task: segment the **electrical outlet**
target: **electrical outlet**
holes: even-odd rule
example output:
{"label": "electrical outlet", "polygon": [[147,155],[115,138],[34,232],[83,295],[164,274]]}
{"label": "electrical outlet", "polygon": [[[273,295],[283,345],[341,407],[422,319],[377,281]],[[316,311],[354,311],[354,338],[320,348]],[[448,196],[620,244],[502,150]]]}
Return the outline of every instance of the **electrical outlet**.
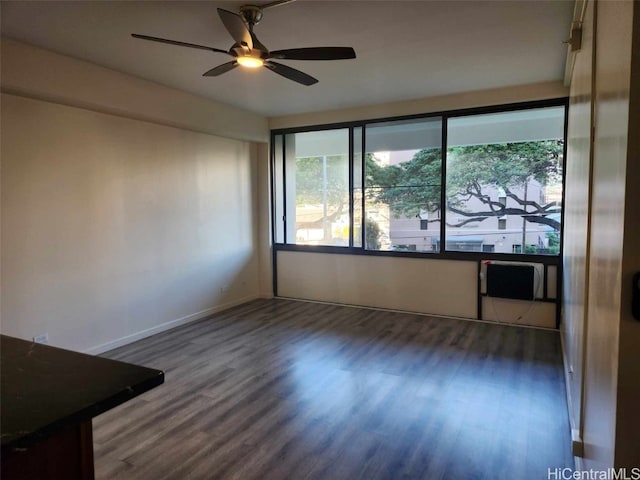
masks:
{"label": "electrical outlet", "polygon": [[44,333],[33,337],[33,342],[43,344],[49,344],[49,340],[48,333]]}
{"label": "electrical outlet", "polygon": [[227,285],[225,285],[221,287],[220,290],[221,293],[225,293],[229,290],[229,286]]}

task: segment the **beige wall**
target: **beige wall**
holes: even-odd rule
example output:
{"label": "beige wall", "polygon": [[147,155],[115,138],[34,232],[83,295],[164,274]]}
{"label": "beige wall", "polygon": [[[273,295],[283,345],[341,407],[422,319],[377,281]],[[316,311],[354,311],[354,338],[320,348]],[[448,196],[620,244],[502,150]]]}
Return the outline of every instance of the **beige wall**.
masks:
{"label": "beige wall", "polygon": [[3,37],[1,45],[2,92],[21,95],[122,116],[235,139],[267,143],[269,134],[267,119],[256,114],[173,89],[84,61],[76,59]]}
{"label": "beige wall", "polygon": [[[589,188],[588,174],[589,154],[592,154],[592,179],[590,191],[591,201],[588,217],[587,230],[565,230],[570,252],[578,252],[575,257],[567,258],[566,282],[576,288],[569,287],[565,305],[567,357],[570,363],[582,344],[583,370],[580,375],[583,382],[571,381],[572,416],[579,418],[579,428],[584,444],[584,453],[579,465],[587,469],[603,469],[611,467],[638,467],[640,463],[640,416],[637,408],[640,401],[638,354],[640,350],[640,323],[632,319],[630,311],[631,279],[633,272],[640,270],[640,259],[637,248],[640,243],[638,204],[640,200],[636,184],[640,170],[638,166],[638,111],[640,88],[638,82],[638,40],[640,25],[640,13],[632,1],[600,2],[588,6],[594,13],[594,21],[584,21],[585,39],[595,39],[592,44],[587,40],[580,55],[589,57],[594,47],[593,90],[594,107],[593,128],[593,145],[590,153],[585,147],[586,128],[577,114],[570,115],[572,137],[568,159],[578,163],[566,191]],[[578,57],[572,83],[573,103],[584,109],[589,97],[580,98],[588,88],[588,67],[580,66]],[[582,193],[567,198],[567,210],[576,222],[585,222],[582,202],[586,196]],[[586,296],[580,292],[581,286],[573,277],[582,273],[586,276]],[[585,248],[577,236],[586,234],[589,240]],[[631,69],[633,35],[634,76],[632,82]],[[582,402],[576,402],[581,392]]]}
{"label": "beige wall", "polygon": [[7,38],[2,38],[2,291],[2,332],[26,338],[48,332],[52,344],[96,353],[261,295],[271,296],[270,246],[268,237],[269,211],[263,199],[268,197],[268,121],[261,116]]}
{"label": "beige wall", "polygon": [[373,104],[368,106],[277,117],[269,118],[269,128],[275,129],[374,119],[398,116],[495,105],[567,97],[569,92],[561,81],[461,93],[397,102],[381,104]]}
{"label": "beige wall", "polygon": [[277,283],[279,296],[294,298],[391,309],[468,318],[477,318],[477,262],[430,260],[422,259],[280,251],[277,255]]}
{"label": "beige wall", "polygon": [[[617,398],[616,441],[615,465],[640,467],[640,378],[640,322],[631,316],[631,300],[632,276],[640,271],[640,190],[638,183],[640,179],[640,95],[640,4],[635,2],[633,10],[633,27],[631,71],[628,116],[628,135],[626,139],[626,164],[624,226],[624,234],[622,256],[620,341],[619,345]],[[627,6],[616,13],[629,20],[631,7]],[[623,41],[629,41],[626,36]]]}
{"label": "beige wall", "polygon": [[253,144],[12,95],[2,94],[2,333],[27,338],[47,332],[52,344],[84,351],[98,352],[258,296],[259,276],[257,192],[257,147]]}
{"label": "beige wall", "polygon": [[517,324],[538,327],[556,329],[556,304],[551,302],[536,302],[490,297],[482,297],[482,320],[494,321],[502,323]]}
{"label": "beige wall", "polygon": [[583,20],[584,24],[581,50],[576,54],[571,88],[567,140],[567,154],[565,178],[565,204],[563,250],[563,311],[561,327],[566,375],[570,419],[574,440],[581,442],[581,423],[584,341],[586,331],[587,311],[586,299],[588,295],[587,289],[589,245],[589,223],[591,179],[591,131],[593,43],[594,2],[587,2]]}
{"label": "beige wall", "polygon": [[[405,258],[381,256],[316,253],[289,251],[278,251],[277,256],[277,279],[278,295],[284,297],[382,308],[472,319],[477,319],[477,294],[479,286],[485,293],[485,282],[479,279],[477,261],[444,260],[421,258]],[[536,302],[484,297],[482,301],[482,319],[486,320],[548,328],[556,328],[556,304],[549,302]],[[540,282],[537,297],[541,298],[543,294]],[[555,274],[555,267],[549,267],[550,275]],[[550,278],[549,283],[553,290],[555,282]],[[539,271],[543,270],[542,264],[536,264]],[[550,291],[550,298],[555,297],[555,291]]]}
{"label": "beige wall", "polygon": [[269,163],[269,151],[268,144],[264,143],[256,144],[257,164],[257,181],[256,190],[257,194],[256,213],[258,217],[258,235],[257,244],[259,256],[259,282],[260,296],[264,298],[269,298],[273,297],[273,283],[271,218],[270,170]]}

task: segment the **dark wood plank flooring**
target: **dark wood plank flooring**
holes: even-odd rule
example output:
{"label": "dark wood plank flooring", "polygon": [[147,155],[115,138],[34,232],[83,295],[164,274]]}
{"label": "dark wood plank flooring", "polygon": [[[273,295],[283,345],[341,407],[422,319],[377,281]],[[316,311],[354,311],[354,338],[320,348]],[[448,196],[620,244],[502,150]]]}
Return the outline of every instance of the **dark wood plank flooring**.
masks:
{"label": "dark wood plank flooring", "polygon": [[105,356],[165,370],[167,383],[93,420],[97,479],[181,479],[331,479],[544,479],[548,468],[573,467],[559,336],[556,332],[382,311],[276,299],[255,301],[110,352]]}

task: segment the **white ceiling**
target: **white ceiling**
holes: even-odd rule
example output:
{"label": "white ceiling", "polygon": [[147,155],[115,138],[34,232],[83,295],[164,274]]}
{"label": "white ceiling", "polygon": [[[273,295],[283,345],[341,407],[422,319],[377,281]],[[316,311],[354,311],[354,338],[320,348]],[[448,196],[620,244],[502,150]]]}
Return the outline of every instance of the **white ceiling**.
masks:
{"label": "white ceiling", "polygon": [[205,71],[230,59],[226,55],[134,39],[129,34],[137,33],[228,49],[233,43],[217,15],[216,7],[235,11],[247,1],[1,1],[1,34],[15,39],[268,116],[317,111],[532,83],[562,80],[567,48],[562,42],[569,36],[574,0],[448,1],[371,1],[359,0],[323,1],[300,0],[265,10],[264,18],[254,30],[258,37],[270,50],[318,46],[353,46],[358,59],[338,61],[281,61],[320,79],[318,84],[306,88],[265,69],[249,70],[238,68],[220,77],[201,77]]}

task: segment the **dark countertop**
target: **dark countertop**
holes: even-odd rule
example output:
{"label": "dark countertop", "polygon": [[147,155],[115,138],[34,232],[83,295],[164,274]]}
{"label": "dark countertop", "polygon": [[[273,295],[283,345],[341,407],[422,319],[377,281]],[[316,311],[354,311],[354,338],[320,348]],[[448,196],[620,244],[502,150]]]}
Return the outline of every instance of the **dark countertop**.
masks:
{"label": "dark countertop", "polygon": [[75,425],[88,420],[122,403],[163,383],[165,375],[162,371],[31,342],[0,334],[1,382],[0,389],[1,403],[0,425],[2,449],[26,446],[66,427]]}

